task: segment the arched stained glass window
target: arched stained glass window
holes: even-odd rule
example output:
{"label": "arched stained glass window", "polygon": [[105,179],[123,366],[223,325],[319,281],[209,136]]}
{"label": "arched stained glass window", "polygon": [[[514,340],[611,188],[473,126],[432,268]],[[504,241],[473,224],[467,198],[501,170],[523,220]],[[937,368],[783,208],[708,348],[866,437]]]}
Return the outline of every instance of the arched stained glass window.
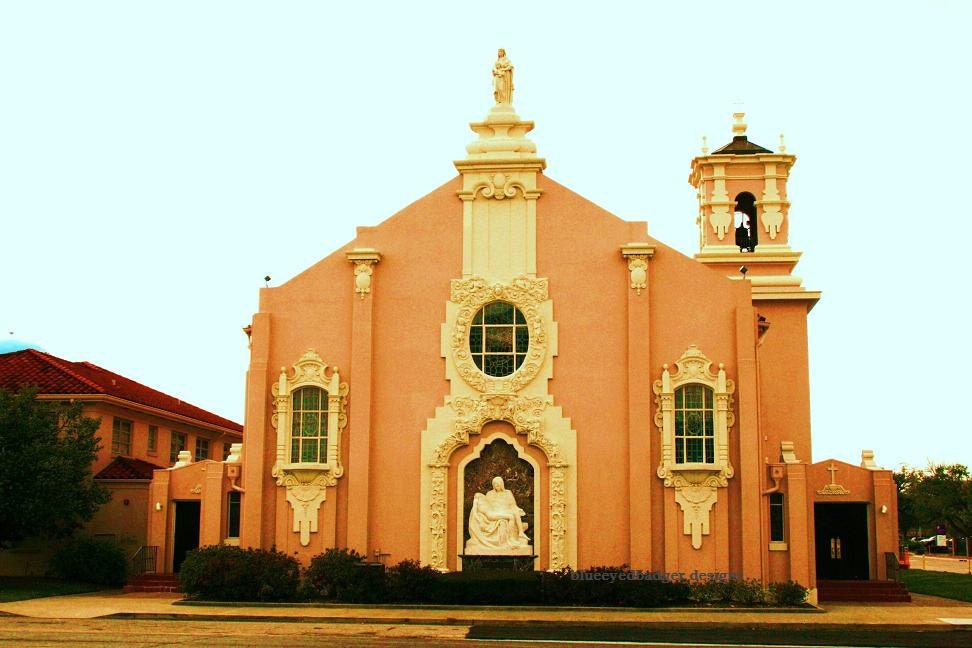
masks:
{"label": "arched stained glass window", "polygon": [[675,432],[674,436],[676,464],[689,463],[715,463],[715,440],[713,390],[701,384],[688,384],[677,388],[675,392]]}
{"label": "arched stained glass window", "polygon": [[291,427],[291,463],[327,463],[327,441],[328,393],[322,388],[309,386],[296,389],[292,394]]}
{"label": "arched stained glass window", "polygon": [[469,339],[470,352],[477,367],[488,376],[500,377],[512,374],[521,366],[526,356],[529,344],[529,329],[523,313],[512,304],[498,301],[487,304],[475,315],[470,326]]}

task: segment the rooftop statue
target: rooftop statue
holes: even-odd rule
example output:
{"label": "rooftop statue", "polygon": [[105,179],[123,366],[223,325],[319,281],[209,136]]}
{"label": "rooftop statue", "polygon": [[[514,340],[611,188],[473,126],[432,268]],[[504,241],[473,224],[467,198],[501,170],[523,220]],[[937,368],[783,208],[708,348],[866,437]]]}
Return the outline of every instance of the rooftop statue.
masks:
{"label": "rooftop statue", "polygon": [[501,48],[498,51],[498,57],[493,69],[494,97],[496,104],[512,104],[513,80],[513,65],[506,56],[505,50]]}

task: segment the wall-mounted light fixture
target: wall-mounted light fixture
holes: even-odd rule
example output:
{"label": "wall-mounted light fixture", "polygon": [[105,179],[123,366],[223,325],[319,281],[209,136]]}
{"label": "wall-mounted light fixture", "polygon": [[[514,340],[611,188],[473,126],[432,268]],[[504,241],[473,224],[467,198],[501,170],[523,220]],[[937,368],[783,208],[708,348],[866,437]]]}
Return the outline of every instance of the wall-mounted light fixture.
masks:
{"label": "wall-mounted light fixture", "polygon": [[155,511],[162,511],[162,503],[157,501],[154,506]]}
{"label": "wall-mounted light fixture", "polygon": [[880,509],[880,511],[882,514],[886,514],[888,512],[888,508],[887,505],[882,505]]}

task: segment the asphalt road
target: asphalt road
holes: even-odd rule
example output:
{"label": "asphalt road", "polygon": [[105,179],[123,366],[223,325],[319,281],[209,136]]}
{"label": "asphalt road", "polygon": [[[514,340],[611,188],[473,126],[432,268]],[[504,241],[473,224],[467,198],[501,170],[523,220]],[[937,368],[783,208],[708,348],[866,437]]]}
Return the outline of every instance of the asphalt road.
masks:
{"label": "asphalt road", "polygon": [[790,628],[755,626],[660,627],[643,624],[585,624],[539,623],[452,625],[324,623],[317,620],[302,622],[264,622],[119,619],[43,619],[20,617],[0,617],[0,646],[95,646],[145,648],[168,646],[203,646],[224,647],[257,646],[267,648],[326,645],[354,648],[361,646],[405,647],[420,644],[431,647],[454,648],[477,646],[526,646],[542,640],[544,646],[599,646],[648,644],[656,647],[704,645],[708,648],[723,646],[852,646],[942,648],[968,648],[972,643],[972,630],[934,626],[890,630],[831,628],[809,625]]}

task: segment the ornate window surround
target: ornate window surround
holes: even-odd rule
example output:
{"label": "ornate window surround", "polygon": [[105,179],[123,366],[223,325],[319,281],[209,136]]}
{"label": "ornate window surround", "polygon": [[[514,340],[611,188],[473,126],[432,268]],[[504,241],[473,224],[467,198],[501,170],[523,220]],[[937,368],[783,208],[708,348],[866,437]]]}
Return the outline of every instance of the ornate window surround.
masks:
{"label": "ornate window surround", "polygon": [[[656,409],[654,421],[661,435],[661,457],[657,472],[658,477],[664,480],[664,485],[675,489],[675,497],[684,514],[683,533],[691,535],[693,548],[701,549],[703,535],[709,534],[709,514],[717,499],[718,489],[726,487],[734,472],[729,459],[729,432],[735,421],[733,407],[734,382],[726,377],[724,365],[719,363],[717,373],[711,370],[712,362],[694,345],[690,345],[675,363],[676,371],[671,374],[668,363],[664,365],[660,381],[656,380],[653,385]],[[675,463],[674,393],[676,389],[687,384],[700,384],[713,390],[714,399],[715,459],[714,463]]]}
{"label": "ornate window surround", "polygon": [[[474,460],[480,457],[484,449],[496,440],[502,440],[514,448],[519,458],[526,461],[534,469],[534,497],[533,508],[534,512],[533,551],[535,555],[539,555],[541,551],[541,545],[544,540],[540,532],[542,526],[544,513],[541,506],[541,468],[539,463],[527,453],[525,447],[521,444],[519,439],[500,432],[494,432],[479,441],[472,453],[462,459],[456,466],[457,487],[456,508],[456,547],[460,549],[460,554],[465,541],[464,534],[465,528],[468,523],[464,508],[465,490],[465,483],[464,479],[466,466]],[[462,557],[458,556],[457,561],[458,569],[462,571]]]}
{"label": "ornate window surround", "polygon": [[[326,364],[314,350],[310,349],[294,364],[291,371],[282,366],[278,382],[272,388],[274,411],[271,422],[277,433],[276,460],[271,472],[278,486],[286,486],[288,499],[294,511],[293,532],[299,532],[301,545],[308,546],[311,533],[317,532],[317,513],[321,503],[326,499],[326,487],[335,486],[344,471],[341,461],[341,430],[347,425],[346,404],[349,385],[341,383],[338,368]],[[327,393],[327,461],[322,463],[295,463],[290,460],[291,412],[291,395],[296,389],[307,386],[319,387]]]}
{"label": "ornate window surround", "polygon": [[[451,292],[451,301],[459,305],[451,338],[451,351],[458,373],[469,386],[482,393],[516,393],[535,379],[546,360],[548,342],[545,323],[539,305],[548,299],[548,286],[546,278],[515,277],[510,283],[490,283],[481,276],[452,281]],[[475,364],[469,346],[469,333],[473,318],[485,305],[496,301],[503,301],[511,304],[524,314],[529,330],[529,345],[525,360],[514,372],[507,376],[497,377],[486,375]]]}

